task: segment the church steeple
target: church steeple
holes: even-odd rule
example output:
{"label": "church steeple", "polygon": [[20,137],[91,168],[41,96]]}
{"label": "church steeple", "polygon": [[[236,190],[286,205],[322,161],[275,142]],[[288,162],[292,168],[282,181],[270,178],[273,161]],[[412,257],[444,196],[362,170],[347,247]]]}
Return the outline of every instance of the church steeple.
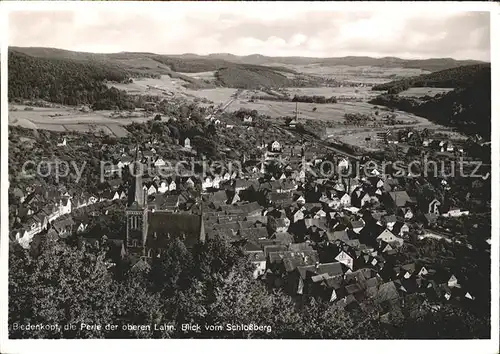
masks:
{"label": "church steeple", "polygon": [[142,179],[142,164],[138,160],[138,146],[136,147],[135,160],[133,166],[133,175],[134,181],[131,185],[128,195],[128,205],[129,207],[135,204],[138,208],[143,208],[145,203]]}

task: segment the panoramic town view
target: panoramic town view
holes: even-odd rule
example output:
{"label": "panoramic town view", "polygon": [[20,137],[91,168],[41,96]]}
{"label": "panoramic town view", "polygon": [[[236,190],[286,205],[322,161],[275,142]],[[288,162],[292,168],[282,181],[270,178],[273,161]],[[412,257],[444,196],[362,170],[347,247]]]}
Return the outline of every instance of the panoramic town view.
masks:
{"label": "panoramic town view", "polygon": [[8,87],[9,261],[8,329],[10,339],[162,338],[335,339],[489,339],[491,335],[491,113],[490,14],[479,12],[430,13],[411,11],[397,15],[380,12],[244,11],[184,13],[55,11],[9,13]]}

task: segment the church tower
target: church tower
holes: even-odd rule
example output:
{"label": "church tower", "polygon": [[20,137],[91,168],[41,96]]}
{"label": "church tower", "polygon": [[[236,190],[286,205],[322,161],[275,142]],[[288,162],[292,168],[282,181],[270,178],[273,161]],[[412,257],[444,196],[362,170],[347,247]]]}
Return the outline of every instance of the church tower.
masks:
{"label": "church tower", "polygon": [[128,194],[128,205],[126,211],[126,221],[127,225],[126,244],[128,252],[138,255],[143,255],[144,251],[145,230],[147,229],[147,211],[146,199],[142,184],[142,169],[140,163],[136,161],[134,164],[134,174],[133,172],[134,181],[131,185]]}

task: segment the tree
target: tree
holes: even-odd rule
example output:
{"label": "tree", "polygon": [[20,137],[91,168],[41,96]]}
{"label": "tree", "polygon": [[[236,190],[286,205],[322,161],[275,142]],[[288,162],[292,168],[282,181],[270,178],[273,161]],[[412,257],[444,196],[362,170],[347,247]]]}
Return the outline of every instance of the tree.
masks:
{"label": "tree", "polygon": [[104,253],[99,251],[90,251],[85,248],[73,248],[58,242],[48,244],[49,240],[45,240],[41,254],[35,259],[25,254],[20,256],[20,251],[16,250],[11,252],[11,258],[16,267],[9,267],[10,272],[9,279],[9,323],[57,324],[61,326],[60,330],[54,330],[43,328],[27,331],[20,329],[11,329],[9,334],[11,338],[102,338],[106,335],[105,331],[89,330],[81,329],[81,323],[104,325],[108,323],[113,323],[113,314],[117,296],[116,287],[108,270]]}
{"label": "tree", "polygon": [[154,291],[161,293],[163,297],[171,296],[176,290],[184,288],[188,283],[189,275],[192,259],[192,257],[185,245],[178,237],[174,237],[171,241],[166,249],[162,252],[160,257],[154,257],[151,270],[149,274],[149,278],[152,284]]}

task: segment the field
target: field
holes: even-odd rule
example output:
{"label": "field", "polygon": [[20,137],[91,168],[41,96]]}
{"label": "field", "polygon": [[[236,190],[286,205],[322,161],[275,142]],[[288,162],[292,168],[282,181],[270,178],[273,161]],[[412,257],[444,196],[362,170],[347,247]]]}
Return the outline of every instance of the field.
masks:
{"label": "field", "polygon": [[290,96],[299,95],[311,96],[315,95],[320,96],[330,97],[334,96],[340,98],[347,98],[364,99],[368,100],[378,95],[380,92],[373,91],[368,87],[355,87],[357,88],[349,87],[316,87],[310,88],[287,88],[286,91]]}
{"label": "field", "polygon": [[[232,94],[237,91],[236,89],[228,88],[198,89],[200,90],[189,89],[183,86],[189,83],[181,79],[174,79],[167,75],[162,75],[160,79],[149,78],[139,79],[135,79],[133,83],[129,84],[110,84],[112,86],[125,91],[131,94],[156,95],[160,96],[181,98],[188,99],[193,99],[198,98],[207,100],[216,103],[227,101]],[[203,73],[189,74],[188,76],[193,77],[200,74],[207,75],[211,72],[205,72]]]}
{"label": "field", "polygon": [[190,77],[200,80],[215,81],[215,71],[206,71],[208,72],[189,73],[179,72],[179,74]]}
{"label": "field", "polygon": [[384,68],[368,66],[359,66],[355,67],[342,65],[334,66],[322,66],[318,64],[300,65],[290,65],[276,64],[305,74],[314,75],[337,80],[363,84],[379,84],[406,77],[430,73],[421,69],[399,68]]}
{"label": "field", "polygon": [[423,97],[427,95],[432,97],[440,93],[445,93],[449,92],[453,90],[453,88],[444,88],[424,87],[412,87],[405,91],[399,93],[398,95],[404,97]]}
{"label": "field", "polygon": [[42,129],[62,132],[67,131],[89,132],[101,130],[108,134],[118,137],[125,137],[128,133],[124,126],[134,122],[144,122],[153,117],[147,116],[140,117],[136,113],[134,117],[113,117],[113,111],[103,111],[88,113],[83,113],[71,108],[66,107],[56,108],[48,108],[32,107],[32,110],[24,110],[25,106],[19,105],[9,105],[9,125],[13,125],[20,126],[32,129]]}
{"label": "field", "polygon": [[[344,125],[344,114],[349,113],[358,113],[374,116],[378,110],[381,118],[377,118],[380,124],[386,110],[366,102],[381,92],[371,91],[370,84],[387,82],[399,78],[423,74],[426,71],[415,69],[336,66],[338,67],[325,67],[314,65],[291,65],[285,66],[302,73],[333,78],[339,81],[353,82],[367,84],[356,87],[309,87],[299,88],[289,87],[279,89],[279,94],[285,94],[291,97],[295,95],[336,97],[341,100],[335,104],[298,103],[298,119],[326,121],[333,139],[370,150],[379,148],[374,141],[377,133],[389,129],[397,129],[409,126],[423,128],[439,129],[445,132],[449,131],[430,122],[424,118],[400,111],[394,112],[396,120],[404,121],[402,125],[377,127],[359,127]],[[9,124],[23,126],[36,129],[46,129],[58,131],[96,131],[103,130],[107,133],[119,137],[128,135],[124,126],[133,122],[144,122],[153,117],[142,112],[119,114],[109,111],[101,111],[89,113],[83,113],[71,108],[35,108],[25,111],[23,106],[17,104],[14,111],[9,112]],[[189,83],[181,78],[173,78],[163,74],[159,79],[149,78],[135,79],[133,83],[111,85],[132,94],[156,95],[167,98],[184,99],[188,101],[199,101],[202,105],[226,103],[237,90],[232,88],[191,89],[184,87]],[[273,118],[295,117],[296,102],[264,100],[258,99],[251,103],[252,96],[270,96],[267,92],[256,90],[243,90],[237,99],[228,106],[227,111],[235,111],[243,108],[257,111]],[[448,89],[422,87],[410,89],[401,93],[401,96],[421,97],[449,91]],[[214,71],[195,73],[177,73],[194,79],[210,81],[214,79]]]}

